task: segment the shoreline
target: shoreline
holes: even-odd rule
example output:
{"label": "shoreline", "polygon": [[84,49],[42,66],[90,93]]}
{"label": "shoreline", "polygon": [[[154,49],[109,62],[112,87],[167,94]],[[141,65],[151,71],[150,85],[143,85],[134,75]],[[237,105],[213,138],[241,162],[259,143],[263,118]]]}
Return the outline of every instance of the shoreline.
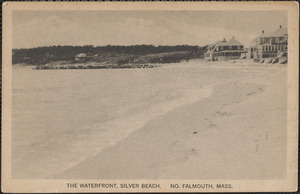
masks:
{"label": "shoreline", "polygon": [[[133,132],[113,146],[108,147],[94,157],[90,158],[67,170],[49,177],[55,179],[158,179],[214,179],[216,175],[221,179],[233,178],[242,179],[253,179],[260,178],[285,177],[285,157],[279,154],[286,152],[276,151],[286,149],[286,142],[277,142],[277,137],[286,137],[286,131],[282,129],[284,122],[279,119],[285,108],[277,105],[278,100],[282,101],[286,99],[277,88],[277,84],[284,87],[279,78],[285,71],[266,77],[254,76],[254,80],[244,80],[241,76],[238,80],[220,81],[213,89],[213,96],[187,105],[151,120],[143,127]],[[241,160],[227,163],[233,157]],[[266,102],[265,99],[273,99]],[[270,114],[265,114],[266,110]],[[251,168],[251,173],[247,170]],[[235,174],[236,170],[240,174]]]}
{"label": "shoreline", "polygon": [[154,68],[159,67],[159,64],[138,64],[140,65],[135,64],[117,65],[113,64],[109,65],[91,65],[88,63],[86,64],[79,65],[57,66],[37,66],[34,68],[32,69],[39,70],[57,70],[76,69],[121,69],[138,68]]}
{"label": "shoreline", "polygon": [[243,67],[247,68],[249,67],[260,68],[264,68],[266,67],[271,68],[286,67],[288,64],[284,64],[276,63],[275,64],[269,63],[262,63],[254,62],[249,59],[241,59],[225,61],[219,61],[209,62],[204,59],[191,59],[187,61],[176,62],[172,63],[147,63],[119,64],[97,63],[95,62],[77,63],[55,62],[43,65],[36,65],[14,64],[12,67],[15,69],[22,69],[45,70],[73,70],[96,69],[141,69],[146,68],[144,69],[152,68],[165,67],[178,66],[176,67],[194,66],[197,62],[197,66],[201,67],[224,68],[239,67]]}

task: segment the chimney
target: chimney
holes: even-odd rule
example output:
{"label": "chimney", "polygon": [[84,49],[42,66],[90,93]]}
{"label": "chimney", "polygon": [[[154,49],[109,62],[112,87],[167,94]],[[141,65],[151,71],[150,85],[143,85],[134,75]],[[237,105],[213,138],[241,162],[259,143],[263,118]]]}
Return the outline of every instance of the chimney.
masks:
{"label": "chimney", "polygon": [[281,28],[282,28],[281,24],[280,27]]}
{"label": "chimney", "polygon": [[264,30],[262,30],[262,33],[264,33]]}

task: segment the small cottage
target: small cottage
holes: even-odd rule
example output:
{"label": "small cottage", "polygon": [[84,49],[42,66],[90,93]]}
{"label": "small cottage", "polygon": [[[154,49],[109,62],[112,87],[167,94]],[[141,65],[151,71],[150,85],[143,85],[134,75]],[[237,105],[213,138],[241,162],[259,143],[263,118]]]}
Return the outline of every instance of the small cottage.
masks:
{"label": "small cottage", "polygon": [[81,54],[77,54],[75,57],[75,61],[85,61],[87,56],[85,53],[79,53]]}

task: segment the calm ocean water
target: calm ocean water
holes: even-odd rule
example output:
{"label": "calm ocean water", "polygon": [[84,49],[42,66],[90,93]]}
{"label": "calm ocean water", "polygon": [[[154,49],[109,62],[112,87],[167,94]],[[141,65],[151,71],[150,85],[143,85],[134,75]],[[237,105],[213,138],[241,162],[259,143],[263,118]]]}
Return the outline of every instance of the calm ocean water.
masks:
{"label": "calm ocean water", "polygon": [[13,163],[12,170],[13,178],[41,178],[64,170],[75,165],[80,162],[99,153],[106,147],[113,145],[133,131],[143,127],[148,122],[157,117],[184,105],[196,102],[211,95],[212,91],[210,86],[215,80],[199,67],[193,66],[183,68],[177,65],[151,69],[75,70],[45,70],[13,69],[13,100],[12,109],[13,113],[12,134]]}

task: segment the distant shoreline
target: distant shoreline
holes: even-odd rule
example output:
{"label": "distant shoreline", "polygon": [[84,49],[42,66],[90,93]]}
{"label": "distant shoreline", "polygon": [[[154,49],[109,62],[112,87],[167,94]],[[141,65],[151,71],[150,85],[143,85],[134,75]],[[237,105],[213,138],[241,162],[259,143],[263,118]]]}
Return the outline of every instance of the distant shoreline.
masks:
{"label": "distant shoreline", "polygon": [[58,46],[42,47],[27,49],[13,49],[12,61],[13,65],[35,65],[37,70],[46,69],[105,69],[128,68],[151,68],[158,67],[158,64],[171,63],[178,63],[184,61],[188,61],[192,59],[203,59],[206,51],[206,47],[191,46],[187,45],[167,46],[140,45],[126,46],[114,46],[108,45],[103,47],[85,46]]}
{"label": "distant shoreline", "polygon": [[56,70],[73,69],[116,69],[141,68],[155,68],[161,66],[157,64],[127,64],[123,65],[109,64],[94,64],[88,63],[86,64],[79,64],[73,65],[75,64],[63,65],[39,65],[33,68],[33,69],[38,70]]}

